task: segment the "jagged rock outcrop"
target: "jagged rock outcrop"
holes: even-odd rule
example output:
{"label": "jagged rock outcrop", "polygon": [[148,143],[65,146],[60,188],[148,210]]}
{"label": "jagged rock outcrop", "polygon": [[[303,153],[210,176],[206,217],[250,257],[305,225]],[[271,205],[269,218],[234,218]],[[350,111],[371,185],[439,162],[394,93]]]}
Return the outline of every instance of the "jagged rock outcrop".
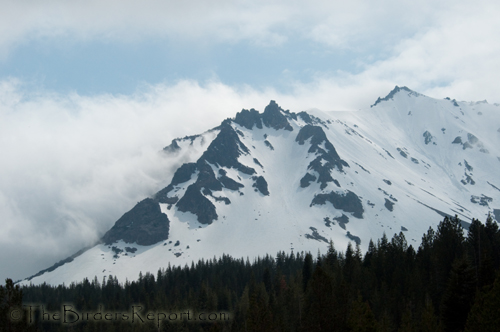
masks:
{"label": "jagged rock outcrop", "polygon": [[140,245],[151,245],[168,238],[170,225],[167,215],[163,214],[158,203],[149,197],[140,202],[131,210],[123,215],[107,233],[102,237],[102,241],[106,244],[111,244],[119,240],[122,240],[127,243],[136,243]]}

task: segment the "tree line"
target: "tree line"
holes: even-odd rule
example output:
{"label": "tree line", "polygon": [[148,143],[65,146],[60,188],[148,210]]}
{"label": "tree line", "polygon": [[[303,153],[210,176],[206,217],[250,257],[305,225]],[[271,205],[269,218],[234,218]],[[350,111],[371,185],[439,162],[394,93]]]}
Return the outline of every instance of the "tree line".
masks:
{"label": "tree line", "polygon": [[[466,234],[457,216],[441,220],[436,230],[429,228],[417,249],[407,243],[403,232],[396,234],[389,240],[385,235],[376,242],[370,241],[367,252],[363,254],[358,246],[349,245],[344,252],[337,250],[331,240],[326,254],[280,252],[274,257],[267,255],[251,261],[227,256],[199,261],[183,267],[170,265],[154,274],[140,274],[138,280],[120,283],[115,276],[66,285],[52,286],[44,284],[19,287],[7,279],[6,286],[0,286],[0,331],[241,331],[497,331],[500,326],[500,232],[497,224],[489,216],[484,224],[474,218]],[[97,308],[104,308],[104,313],[129,312],[133,306],[140,306],[143,322],[126,320],[81,320],[74,324],[64,324],[59,320],[43,319],[39,307],[30,325],[26,319],[16,322],[9,318],[13,308],[22,308],[27,318],[29,304],[43,304],[45,313],[60,313],[63,304],[71,304],[72,311],[96,313]],[[147,321],[146,314],[161,310],[171,313],[181,313],[187,310],[195,314],[227,313],[229,319],[221,320],[172,321],[167,319],[160,321]]]}

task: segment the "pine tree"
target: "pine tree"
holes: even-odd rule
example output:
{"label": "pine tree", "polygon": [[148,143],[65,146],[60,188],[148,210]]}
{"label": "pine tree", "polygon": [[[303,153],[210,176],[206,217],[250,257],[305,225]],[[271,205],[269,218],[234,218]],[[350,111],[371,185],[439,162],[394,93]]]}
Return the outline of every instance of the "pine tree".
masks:
{"label": "pine tree", "polygon": [[476,287],[475,275],[473,270],[465,259],[461,259],[456,261],[453,266],[445,293],[443,295],[441,310],[442,321],[444,325],[444,331],[454,332],[457,331],[462,331],[465,325],[468,314],[474,300]]}
{"label": "pine tree", "polygon": [[26,321],[23,319],[24,313],[22,306],[23,293],[18,284],[16,286],[11,279],[7,278],[5,286],[0,285],[0,331],[25,331],[26,325]]}
{"label": "pine tree", "polygon": [[467,332],[479,331],[484,332],[497,331],[500,326],[500,275],[497,275],[494,284],[486,288],[482,293],[477,296],[467,319],[465,330]]}
{"label": "pine tree", "polygon": [[313,259],[311,254],[307,253],[305,257],[302,272],[303,291],[305,294],[309,280],[311,277],[313,270]]}
{"label": "pine tree", "polygon": [[333,299],[334,297],[333,293],[332,280],[327,274],[321,266],[317,266],[315,269],[310,282],[305,299],[304,306],[304,327],[305,331],[334,331],[335,327],[334,314],[335,308]]}
{"label": "pine tree", "polygon": [[357,298],[352,304],[350,310],[348,322],[350,330],[354,332],[376,332],[376,322],[375,317],[367,301],[363,302],[360,293]]}

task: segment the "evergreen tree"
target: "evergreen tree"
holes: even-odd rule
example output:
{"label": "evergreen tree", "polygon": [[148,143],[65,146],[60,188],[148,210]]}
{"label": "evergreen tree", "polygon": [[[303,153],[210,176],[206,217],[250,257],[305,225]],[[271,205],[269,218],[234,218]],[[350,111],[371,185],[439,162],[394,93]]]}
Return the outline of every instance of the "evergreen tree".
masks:
{"label": "evergreen tree", "polygon": [[486,332],[498,331],[500,324],[500,274],[497,274],[494,284],[484,289],[482,293],[477,296],[472,307],[467,319],[465,330],[467,332],[479,331]]}
{"label": "evergreen tree", "polygon": [[363,302],[360,294],[358,293],[357,299],[352,303],[351,307],[348,321],[349,327],[352,332],[375,332],[377,329],[377,324],[374,315],[369,306],[368,302]]}
{"label": "evergreen tree", "polygon": [[465,259],[461,259],[456,261],[453,266],[445,293],[444,293],[442,302],[441,311],[442,319],[444,327],[444,331],[448,332],[462,331],[464,328],[468,314],[474,300],[476,287],[475,286],[475,276],[473,270]]}
{"label": "evergreen tree", "polygon": [[26,327],[26,322],[24,318],[24,312],[22,306],[22,301],[23,295],[22,291],[18,285],[14,286],[12,279],[7,278],[5,286],[0,285],[0,331],[25,331]]}
{"label": "evergreen tree", "polygon": [[310,279],[313,271],[313,259],[311,254],[307,253],[305,257],[302,272],[302,277],[303,287],[302,289],[304,293],[305,293]]}
{"label": "evergreen tree", "polygon": [[304,308],[304,322],[303,326],[305,331],[334,331],[336,328],[332,313],[336,310],[333,300],[334,296],[331,278],[327,274],[321,266],[317,266],[315,269],[311,279],[305,299]]}

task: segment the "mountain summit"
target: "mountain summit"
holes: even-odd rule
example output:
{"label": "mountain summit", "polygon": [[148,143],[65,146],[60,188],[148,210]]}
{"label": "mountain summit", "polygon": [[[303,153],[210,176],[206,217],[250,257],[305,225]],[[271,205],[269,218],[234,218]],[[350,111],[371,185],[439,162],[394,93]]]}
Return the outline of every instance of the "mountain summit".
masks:
{"label": "mountain summit", "polygon": [[168,266],[189,264],[194,260],[227,254],[237,257],[255,257],[285,251],[325,251],[331,238],[338,248],[345,248],[350,240],[366,249],[370,239],[403,231],[409,244],[418,247],[422,235],[430,226],[435,227],[444,216],[457,214],[466,228],[471,218],[485,218],[489,213],[500,222],[500,176],[497,171],[500,161],[498,143],[500,132],[499,115],[500,107],[483,102],[472,103],[433,99],[403,87],[397,87],[384,98],[380,98],[368,109],[355,112],[323,112],[317,111],[294,113],[283,109],[273,100],[261,113],[255,109],[243,110],[217,127],[199,135],[176,139],[162,151],[174,157],[192,149],[191,159],[176,170],[168,185],[153,196],[140,202],[116,222],[99,243],[68,258],[28,279],[23,282],[59,284],[112,275],[121,280],[138,278],[139,273],[155,272]]}

